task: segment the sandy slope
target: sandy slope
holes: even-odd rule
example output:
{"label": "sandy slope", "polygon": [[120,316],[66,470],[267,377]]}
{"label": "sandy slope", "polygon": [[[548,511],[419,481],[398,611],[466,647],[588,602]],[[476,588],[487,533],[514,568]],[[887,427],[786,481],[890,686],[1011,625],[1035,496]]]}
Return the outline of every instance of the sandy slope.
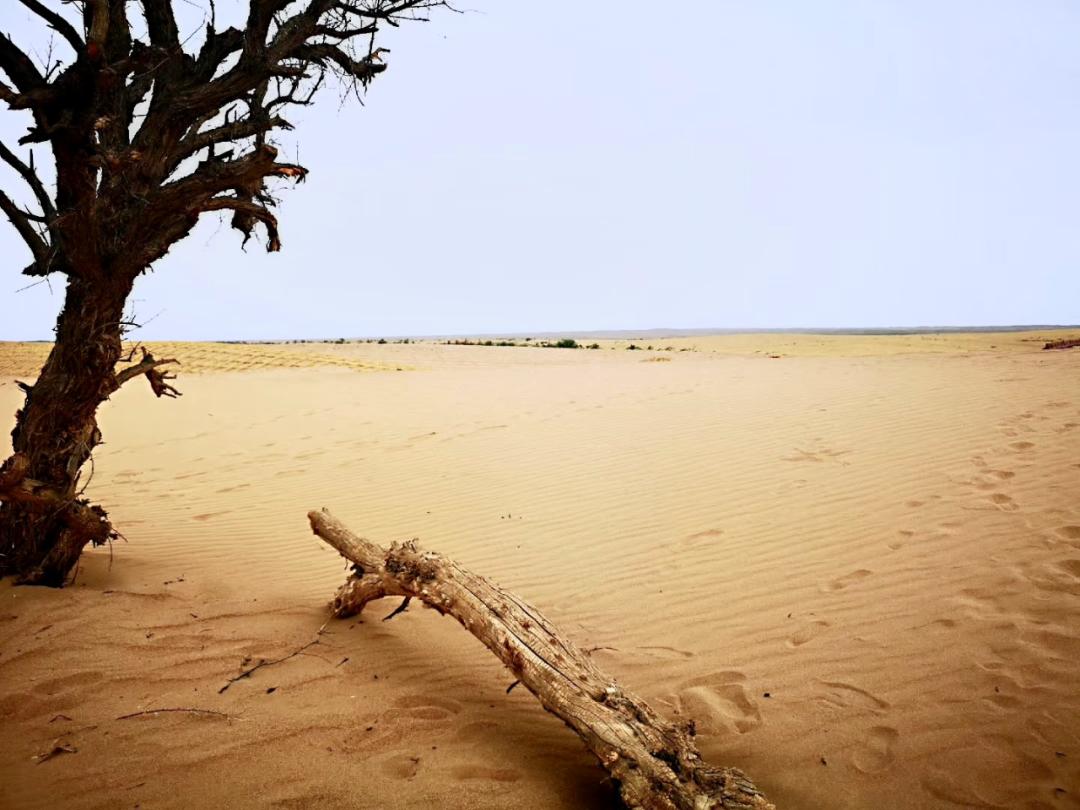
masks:
{"label": "sandy slope", "polygon": [[[388,603],[360,622],[333,622],[314,648],[217,692],[245,659],[283,657],[316,637],[343,566],[307,532],[305,510],[327,505],[358,530],[383,541],[415,536],[529,597],[621,680],[665,711],[695,717],[707,756],[746,768],[783,808],[1080,807],[1080,352],[1040,353],[1032,340],[958,336],[922,346],[870,338],[803,339],[784,334],[783,359],[762,358],[755,349],[697,343],[698,351],[659,353],[430,346],[172,347],[197,372],[182,377],[183,400],[158,403],[142,385],[121,391],[101,414],[105,436],[91,488],[130,541],[89,554],[73,588],[58,592],[0,587],[0,805],[14,807],[611,807],[612,793],[578,741],[520,688],[507,695],[508,674],[459,626],[420,609],[382,624]],[[0,347],[0,410],[13,412],[30,348]],[[152,708],[196,708],[230,715],[175,712],[116,719]],[[78,750],[35,765],[57,739]]]}

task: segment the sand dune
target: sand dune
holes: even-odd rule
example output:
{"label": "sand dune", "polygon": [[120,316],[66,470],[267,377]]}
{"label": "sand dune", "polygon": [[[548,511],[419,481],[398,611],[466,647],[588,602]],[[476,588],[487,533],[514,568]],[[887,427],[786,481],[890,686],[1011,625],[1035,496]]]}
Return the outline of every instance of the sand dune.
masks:
{"label": "sand dune", "polygon": [[[701,749],[712,760],[745,768],[781,808],[1080,808],[1080,352],[1042,353],[1035,334],[895,337],[731,336],[655,341],[654,352],[601,351],[373,344],[274,346],[179,344],[153,349],[183,360],[182,400],[159,402],[141,384],[125,387],[105,408],[91,494],[108,508],[127,541],[87,555],[74,586],[61,592],[0,586],[0,805],[14,807],[327,807],[568,808],[613,806],[613,794],[578,740],[522,690],[505,693],[511,676],[456,624],[417,609],[382,624],[390,603],[357,621],[330,623],[316,646],[217,692],[245,661],[282,658],[315,638],[344,567],[306,528],[305,510],[326,505],[356,529],[381,541],[414,537],[529,597],[617,678],[668,714],[696,717]],[[31,376],[43,347],[0,347],[0,405],[11,414],[20,400],[11,378]],[[38,763],[58,742],[75,750]],[[201,709],[125,717],[154,708]]]}
{"label": "sand dune", "polygon": [[[144,345],[158,358],[175,358],[181,361],[180,369],[185,373],[255,371],[282,368],[340,367],[355,371],[374,370],[396,370],[396,366],[374,360],[366,361],[325,352],[328,344],[243,344],[164,342],[151,342]],[[47,357],[51,345],[39,343],[0,343],[0,378],[35,376]],[[128,344],[124,352],[135,347]]]}

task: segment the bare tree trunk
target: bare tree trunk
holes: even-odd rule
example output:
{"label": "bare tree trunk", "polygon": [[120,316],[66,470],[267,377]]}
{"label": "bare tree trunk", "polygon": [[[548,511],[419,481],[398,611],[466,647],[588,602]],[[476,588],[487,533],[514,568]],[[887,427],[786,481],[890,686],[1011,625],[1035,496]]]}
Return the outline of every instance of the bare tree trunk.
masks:
{"label": "bare tree trunk", "polygon": [[645,810],[709,810],[713,808],[751,810],[774,808],[739,769],[713,767],[703,761],[693,742],[693,724],[681,728],[663,719],[641,699],[622,689],[596,668],[591,659],[563,637],[540,612],[519,598],[436,553],[419,549],[413,542],[386,549],[358,537],[325,511],[308,514],[314,532],[354,564],[355,573],[339,591],[332,605],[337,616],[358,614],[368,602],[387,596],[416,597],[442,614],[449,614],[488,647],[541,702],[545,709],[559,717],[582,738],[615,782],[627,807]]}
{"label": "bare tree trunk", "polygon": [[87,503],[79,491],[82,470],[101,437],[95,418],[96,408],[118,388],[115,367],[121,355],[121,332],[125,301],[131,289],[131,280],[115,280],[94,273],[92,282],[73,276],[68,283],[64,307],[57,321],[55,344],[36,382],[26,388],[26,403],[16,416],[16,426],[12,433],[14,454],[0,472],[0,576],[14,575],[23,583],[62,586],[87,543],[100,544],[110,539],[111,531],[104,511]]}

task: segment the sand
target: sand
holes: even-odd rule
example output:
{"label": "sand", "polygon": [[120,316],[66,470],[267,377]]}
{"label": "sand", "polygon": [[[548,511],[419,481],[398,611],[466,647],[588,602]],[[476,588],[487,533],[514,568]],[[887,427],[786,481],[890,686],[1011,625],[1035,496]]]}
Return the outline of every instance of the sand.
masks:
{"label": "sand", "polygon": [[[107,507],[127,540],[86,555],[73,586],[61,591],[0,586],[0,805],[6,807],[613,808],[613,792],[576,737],[542,709],[482,647],[456,624],[418,607],[383,624],[394,603],[376,604],[363,621],[327,622],[326,603],[344,576],[342,561],[308,532],[305,512],[326,505],[360,533],[382,542],[415,537],[530,598],[625,685],[671,716],[695,717],[704,754],[747,771],[781,808],[1080,808],[1080,352],[1040,352],[1042,334],[895,337],[731,336],[652,341],[655,351],[579,350],[412,345],[170,346],[153,350],[184,360],[180,401],[157,401],[141,383],[125,387],[100,412],[106,443],[96,454],[90,494]],[[0,410],[11,415],[21,399],[11,379],[32,377],[44,347],[0,345]],[[287,656],[317,637],[319,644],[217,692],[247,662]],[[74,749],[40,762],[33,758],[58,746]],[[161,708],[201,709],[193,712],[126,715]]]}

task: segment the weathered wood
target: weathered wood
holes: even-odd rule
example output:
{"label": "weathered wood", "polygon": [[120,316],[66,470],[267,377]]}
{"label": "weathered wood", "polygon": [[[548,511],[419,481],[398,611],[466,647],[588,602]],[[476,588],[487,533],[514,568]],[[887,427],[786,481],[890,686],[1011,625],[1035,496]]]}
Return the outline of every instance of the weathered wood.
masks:
{"label": "weathered wood", "polygon": [[354,534],[325,510],[308,513],[313,531],[355,565],[355,572],[339,591],[331,606],[339,618],[360,612],[368,602],[388,596],[415,597],[442,614],[451,615],[490,649],[537,698],[581,737],[617,785],[626,806],[646,810],[703,810],[716,809],[767,810],[774,807],[739,769],[714,767],[703,761],[693,741],[693,725],[678,726],[660,717],[651,707],[598,670],[590,658],[559,633],[535,607],[449,559],[408,542],[385,549]]}
{"label": "weathered wood", "polygon": [[1067,338],[1065,339],[1059,339],[1045,343],[1043,350],[1061,350],[1080,347],[1080,338]]}

